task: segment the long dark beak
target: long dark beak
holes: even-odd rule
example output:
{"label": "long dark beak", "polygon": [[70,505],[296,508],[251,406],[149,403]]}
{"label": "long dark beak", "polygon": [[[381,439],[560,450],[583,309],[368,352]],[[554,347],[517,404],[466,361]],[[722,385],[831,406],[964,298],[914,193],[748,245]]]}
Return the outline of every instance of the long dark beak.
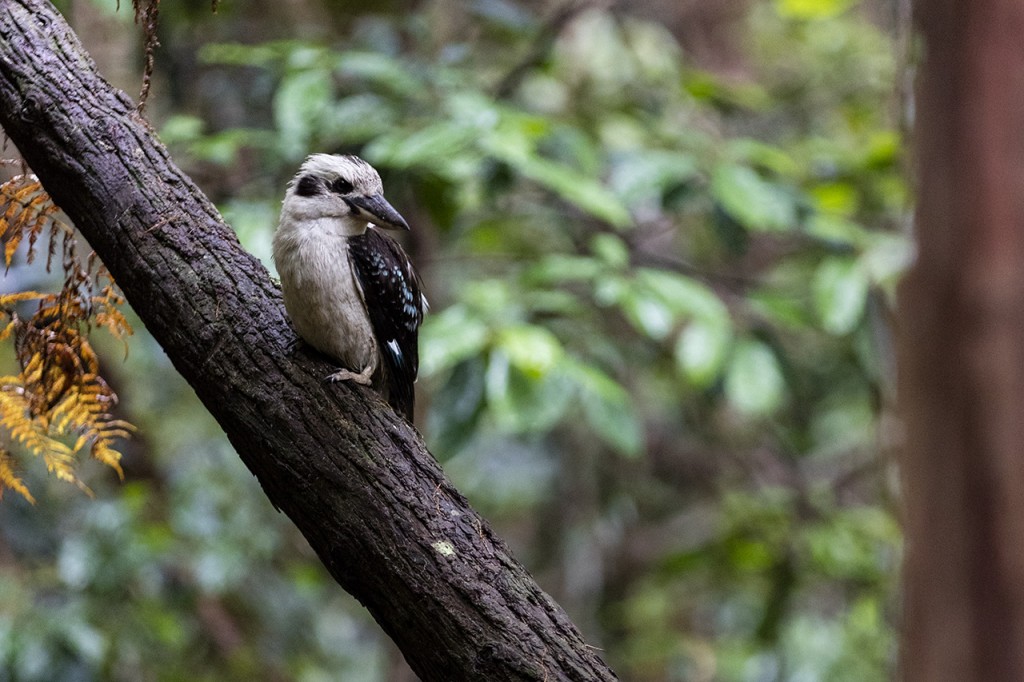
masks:
{"label": "long dark beak", "polygon": [[345,199],[357,214],[372,223],[386,229],[410,230],[409,226],[403,217],[379,194],[373,195],[352,196]]}

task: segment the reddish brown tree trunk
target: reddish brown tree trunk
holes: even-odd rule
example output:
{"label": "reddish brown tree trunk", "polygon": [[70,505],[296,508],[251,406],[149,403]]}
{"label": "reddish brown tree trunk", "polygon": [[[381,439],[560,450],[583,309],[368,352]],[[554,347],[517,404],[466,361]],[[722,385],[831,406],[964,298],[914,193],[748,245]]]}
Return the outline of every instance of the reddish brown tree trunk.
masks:
{"label": "reddish brown tree trunk", "polygon": [[905,609],[901,661],[902,677],[913,682],[1024,680],[1024,4],[1019,0],[917,1],[914,15],[923,39],[924,57],[918,85],[916,151],[919,188],[917,218],[918,259],[900,294],[900,390],[907,437],[902,465],[906,510]]}

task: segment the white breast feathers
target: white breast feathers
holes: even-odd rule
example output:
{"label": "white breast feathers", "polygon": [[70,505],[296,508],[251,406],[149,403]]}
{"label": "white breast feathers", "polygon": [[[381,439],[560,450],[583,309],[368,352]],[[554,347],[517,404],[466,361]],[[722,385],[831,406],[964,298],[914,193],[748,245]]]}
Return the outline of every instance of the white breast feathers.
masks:
{"label": "white breast feathers", "polygon": [[327,219],[316,225],[304,220],[301,229],[292,229],[284,222],[274,237],[274,258],[281,279],[285,306],[299,335],[313,347],[341,363],[342,367],[357,373],[369,368],[372,373],[378,364],[378,352],[358,281],[352,268],[348,247],[348,237],[337,232],[334,220]]}

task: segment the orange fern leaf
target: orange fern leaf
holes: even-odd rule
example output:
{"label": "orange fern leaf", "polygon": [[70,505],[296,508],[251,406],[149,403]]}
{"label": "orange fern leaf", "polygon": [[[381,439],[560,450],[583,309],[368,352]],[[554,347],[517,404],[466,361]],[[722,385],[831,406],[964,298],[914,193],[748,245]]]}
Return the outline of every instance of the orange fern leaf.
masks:
{"label": "orange fern leaf", "polygon": [[10,489],[20,494],[30,503],[35,504],[35,500],[24,483],[21,478],[16,475],[13,464],[14,461],[9,452],[4,449],[0,448],[0,499],[2,499],[4,488]]}
{"label": "orange fern leaf", "polygon": [[[6,324],[0,324],[0,341],[12,337],[21,372],[16,376],[0,377],[0,426],[7,434],[9,442],[42,459],[49,472],[58,478],[73,483],[92,494],[75,474],[75,466],[84,452],[115,470],[122,479],[121,454],[113,447],[118,439],[129,438],[135,427],[110,415],[118,398],[100,374],[100,360],[87,337],[95,327],[101,327],[126,344],[125,339],[133,330],[120,308],[125,302],[106,269],[93,252],[82,262],[77,253],[78,241],[73,230],[57,218],[59,210],[35,176],[24,174],[0,184],[0,231],[6,267],[10,267],[14,254],[25,245],[27,264],[33,261],[39,239],[48,229],[47,272],[59,255],[65,282],[57,293],[21,292],[0,295],[0,320],[7,318]],[[0,445],[0,491],[9,487],[28,497],[27,489],[13,471],[14,454]],[[15,309],[33,299],[39,303],[34,315],[18,314]]]}

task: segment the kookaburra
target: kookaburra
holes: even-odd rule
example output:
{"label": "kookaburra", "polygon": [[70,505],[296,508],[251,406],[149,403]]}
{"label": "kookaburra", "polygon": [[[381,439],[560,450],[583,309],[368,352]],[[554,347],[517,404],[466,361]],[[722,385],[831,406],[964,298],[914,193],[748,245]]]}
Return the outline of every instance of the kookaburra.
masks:
{"label": "kookaburra", "polygon": [[282,285],[285,307],[298,333],[306,342],[340,364],[341,368],[326,379],[333,381],[348,380],[374,387],[394,409],[411,421],[414,403],[414,384],[418,370],[418,332],[426,306],[412,262],[395,240],[374,226],[390,230],[409,230],[406,220],[383,198],[381,178],[375,169],[357,156],[314,154],[307,158],[287,189],[273,243],[273,254]]}

